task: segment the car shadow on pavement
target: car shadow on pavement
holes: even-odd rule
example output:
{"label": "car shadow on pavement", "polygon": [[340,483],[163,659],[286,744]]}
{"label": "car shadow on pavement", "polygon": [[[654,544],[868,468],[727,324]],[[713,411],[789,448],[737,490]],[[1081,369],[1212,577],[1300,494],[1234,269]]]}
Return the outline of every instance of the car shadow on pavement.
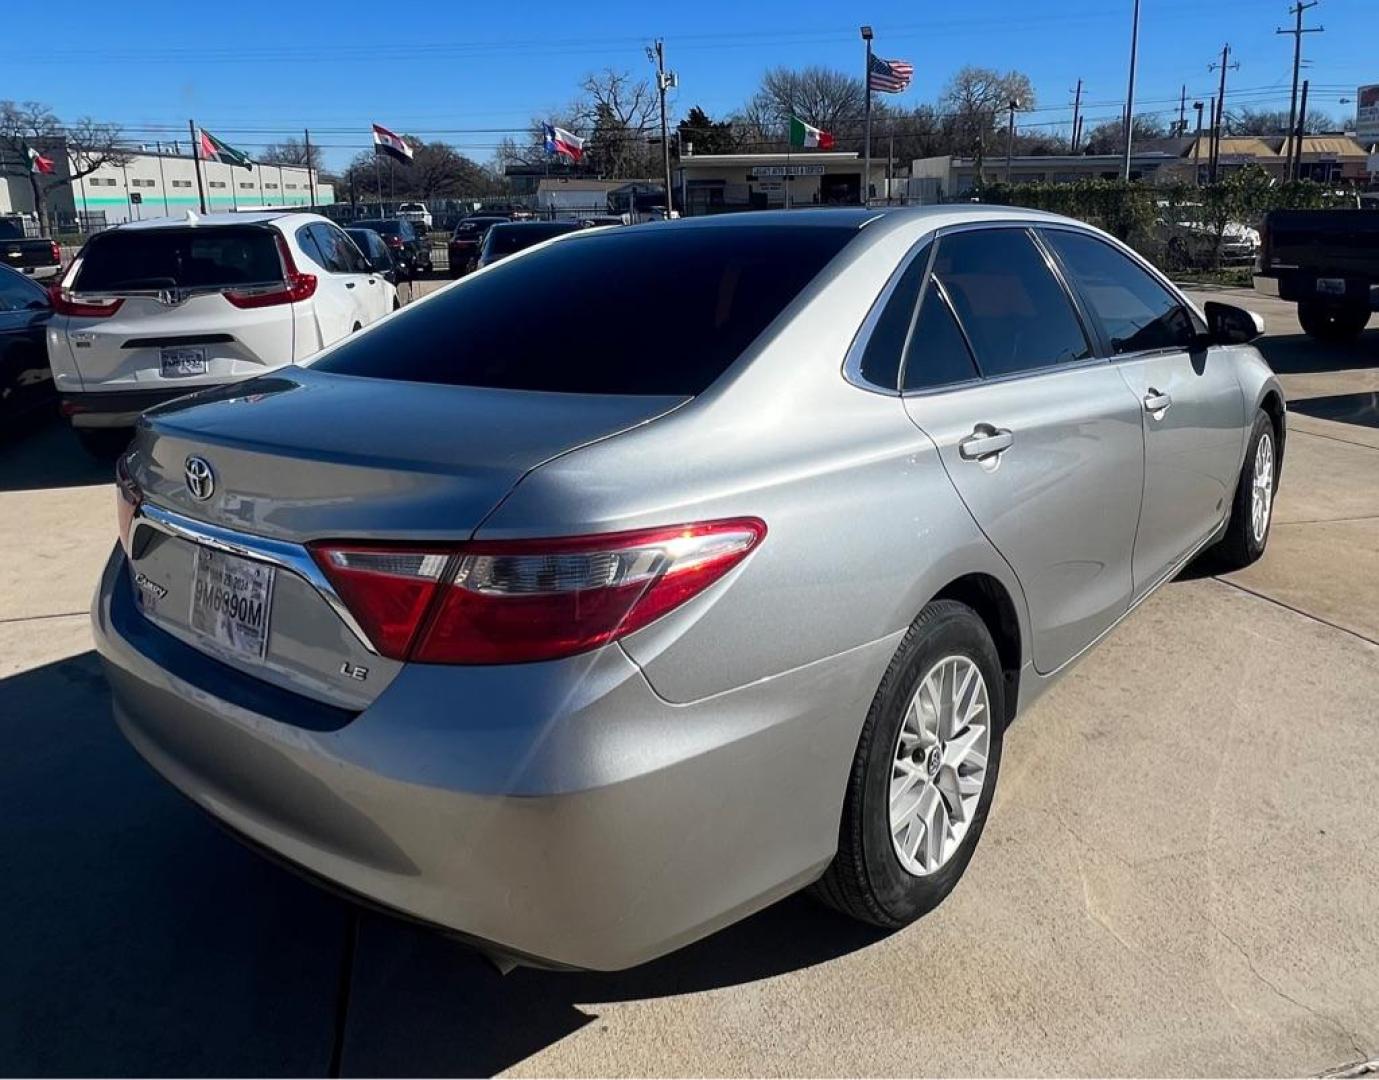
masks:
{"label": "car shadow on pavement", "polygon": [[1254,343],[1276,374],[1312,374],[1379,366],[1379,331],[1368,330],[1352,343],[1331,343],[1319,342],[1302,333],[1268,336],[1258,339]]}
{"label": "car shadow on pavement", "polygon": [[0,915],[8,948],[0,970],[0,1061],[6,1072],[36,1075],[484,1075],[502,1070],[598,1019],[598,1003],[689,993],[767,978],[864,948],[885,937],[797,895],[664,959],[618,974],[559,973],[520,969],[504,976],[471,949],[434,931],[353,907],[261,858],[228,837],[141,762],[110,718],[108,691],[93,651],[0,679],[0,865],[3,869]]}
{"label": "car shadow on pavement", "polygon": [[113,460],[98,460],[83,449],[69,425],[53,414],[31,416],[15,422],[0,440],[0,492],[88,486],[110,483],[113,477]]}
{"label": "car shadow on pavement", "polygon": [[1289,403],[1291,411],[1322,419],[1379,429],[1379,390],[1302,399]]}

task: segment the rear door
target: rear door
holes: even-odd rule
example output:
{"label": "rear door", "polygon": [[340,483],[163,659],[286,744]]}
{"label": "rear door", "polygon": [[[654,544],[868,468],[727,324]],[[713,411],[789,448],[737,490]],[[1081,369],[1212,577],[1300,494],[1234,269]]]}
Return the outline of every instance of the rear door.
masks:
{"label": "rear door", "polygon": [[318,275],[318,286],[310,301],[304,306],[310,321],[309,335],[315,342],[296,358],[300,359],[347,336],[356,323],[364,323],[354,293],[357,287],[351,276],[336,269],[341,266],[333,239],[320,222],[299,227],[296,233],[296,241],[313,265],[312,270]]}
{"label": "rear door", "polygon": [[335,254],[335,263],[356,308],[356,322],[361,326],[370,324],[391,309],[383,282],[371,271],[367,261],[351,238],[338,226],[323,223],[317,227],[328,237]]}
{"label": "rear door", "polygon": [[1047,228],[1041,232],[1098,325],[1113,364],[1140,404],[1145,450],[1144,498],[1134,557],[1135,594],[1139,595],[1155,585],[1220,524],[1227,512],[1243,455],[1245,401],[1231,362],[1219,348],[1205,348],[1200,335],[1206,329],[1192,310],[1151,272],[1107,241],[1078,230]]}
{"label": "rear door", "polygon": [[17,273],[0,270],[0,416],[17,413],[52,395],[52,379],[45,346],[45,329],[51,314],[51,307],[44,290]]}
{"label": "rear door", "polygon": [[1033,630],[1033,662],[1040,672],[1054,671],[1080,652],[1128,609],[1132,591],[1132,559],[1143,477],[1143,447],[1137,403],[1116,370],[1097,356],[1081,315],[1044,250],[1026,227],[987,227],[955,229],[939,237],[906,351],[902,386],[906,408],[913,421],[933,439],[955,487],[980,527],[1013,569],[1023,588]]}

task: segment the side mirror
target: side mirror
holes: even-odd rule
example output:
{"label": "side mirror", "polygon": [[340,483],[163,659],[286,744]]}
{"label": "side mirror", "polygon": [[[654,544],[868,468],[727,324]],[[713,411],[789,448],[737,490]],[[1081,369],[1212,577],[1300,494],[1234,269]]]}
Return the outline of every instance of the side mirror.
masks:
{"label": "side mirror", "polygon": [[1244,344],[1251,342],[1263,335],[1265,327],[1262,317],[1252,311],[1232,305],[1209,300],[1204,306],[1209,329],[1209,336],[1212,343],[1221,345]]}

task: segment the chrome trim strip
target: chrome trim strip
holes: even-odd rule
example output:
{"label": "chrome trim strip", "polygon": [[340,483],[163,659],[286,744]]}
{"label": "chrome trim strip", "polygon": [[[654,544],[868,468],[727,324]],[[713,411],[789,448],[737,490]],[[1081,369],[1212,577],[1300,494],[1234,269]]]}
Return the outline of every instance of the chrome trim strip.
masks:
{"label": "chrome trim strip", "polygon": [[141,521],[166,534],[216,550],[275,566],[304,580],[316,590],[370,653],[375,656],[378,652],[305,547],[297,543],[258,536],[192,519],[144,501],[135,512],[133,526]]}

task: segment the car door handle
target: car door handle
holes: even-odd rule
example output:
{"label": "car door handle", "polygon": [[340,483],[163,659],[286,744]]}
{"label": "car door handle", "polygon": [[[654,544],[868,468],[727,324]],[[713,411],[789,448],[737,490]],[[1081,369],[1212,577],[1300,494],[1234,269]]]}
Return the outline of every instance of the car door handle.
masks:
{"label": "car door handle", "polygon": [[981,460],[1001,454],[1013,445],[1013,433],[1007,429],[999,429],[987,424],[978,424],[972,434],[957,443],[961,458],[968,460]]}
{"label": "car door handle", "polygon": [[1173,400],[1171,395],[1159,392],[1156,388],[1150,387],[1143,400],[1144,411],[1154,414],[1161,414],[1171,407]]}

